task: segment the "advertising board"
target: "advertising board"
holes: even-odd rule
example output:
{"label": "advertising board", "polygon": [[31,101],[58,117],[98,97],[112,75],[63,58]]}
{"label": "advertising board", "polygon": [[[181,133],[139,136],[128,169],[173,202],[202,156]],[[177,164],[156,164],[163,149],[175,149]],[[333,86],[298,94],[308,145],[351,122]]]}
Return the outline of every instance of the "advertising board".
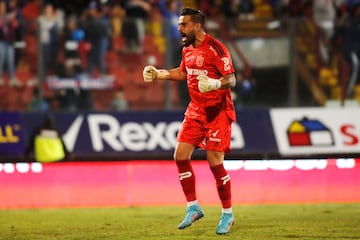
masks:
{"label": "advertising board", "polygon": [[295,109],[271,109],[270,112],[272,124],[278,147],[279,153],[283,156],[312,156],[320,154],[324,155],[333,156],[336,154],[353,155],[358,155],[360,152],[360,111],[356,108],[297,108]]}

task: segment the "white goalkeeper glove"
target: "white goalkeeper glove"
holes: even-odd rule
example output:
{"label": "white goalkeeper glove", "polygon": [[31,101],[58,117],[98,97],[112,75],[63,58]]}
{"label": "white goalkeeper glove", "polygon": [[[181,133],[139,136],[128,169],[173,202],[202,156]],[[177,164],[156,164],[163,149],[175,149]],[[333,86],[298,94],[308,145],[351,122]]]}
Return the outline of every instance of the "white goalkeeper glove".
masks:
{"label": "white goalkeeper glove", "polygon": [[151,82],[156,79],[157,75],[156,73],[157,69],[153,66],[152,65],[148,65],[147,67],[146,65],[143,71],[143,76],[144,82]]}
{"label": "white goalkeeper glove", "polygon": [[144,82],[151,82],[157,79],[164,80],[168,77],[169,77],[169,73],[167,70],[163,69],[158,69],[155,67],[151,65],[148,65],[147,67],[146,65],[143,71],[143,76]]}
{"label": "white goalkeeper glove", "polygon": [[198,81],[198,86],[199,90],[201,93],[208,92],[213,90],[220,89],[221,87],[221,82],[222,81],[210,78],[209,78],[205,75],[200,75],[196,78],[200,81]]}

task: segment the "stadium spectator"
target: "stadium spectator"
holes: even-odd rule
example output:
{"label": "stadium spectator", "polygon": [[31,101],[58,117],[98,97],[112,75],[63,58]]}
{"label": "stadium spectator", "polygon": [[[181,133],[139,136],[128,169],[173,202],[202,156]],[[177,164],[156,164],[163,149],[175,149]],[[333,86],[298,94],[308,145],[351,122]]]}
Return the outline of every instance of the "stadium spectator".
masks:
{"label": "stadium spectator", "polygon": [[334,28],[336,13],[335,5],[332,0],[317,0],[313,2],[313,18],[316,25],[320,29],[320,34],[319,45],[323,60],[327,63],[330,61],[330,41],[334,33]]}
{"label": "stadium spectator", "polygon": [[360,68],[359,64],[360,60],[360,3],[359,3],[353,7],[353,16],[350,24],[346,30],[344,34],[343,44],[342,51],[346,60],[350,66],[351,70],[351,75],[348,83],[347,90],[347,97],[351,97],[352,92],[355,85],[360,83]]}
{"label": "stadium spectator", "polygon": [[177,143],[175,148],[174,157],[178,171],[180,181],[188,206],[185,218],[179,225],[179,230],[191,226],[193,222],[203,217],[204,213],[200,206],[196,196],[195,177],[191,162],[191,157],[196,147],[200,147],[206,151],[206,157],[216,182],[217,189],[222,205],[222,215],[216,230],[217,234],[227,234],[234,222],[231,199],[231,184],[230,177],[223,165],[225,152],[230,151],[231,123],[236,120],[235,112],[230,89],[236,85],[235,71],[229,51],[225,45],[207,33],[204,29],[205,17],[201,11],[189,8],[183,8],[178,21],[178,28],[184,47],[182,51],[182,60],[178,68],[167,69],[158,69],[150,65],[144,67],[143,76],[145,82],[150,82],[157,80],[187,81],[191,100],[185,112],[185,117],[177,137]]}
{"label": "stadium spectator", "polygon": [[91,46],[90,50],[88,54],[87,63],[87,70],[86,70],[90,78],[94,73],[95,66],[97,67],[100,75],[105,75],[107,70],[106,69],[106,54],[108,50],[109,46],[109,36],[111,36],[111,32],[110,25],[107,19],[102,18],[102,16],[95,1],[89,3],[89,7],[86,11],[86,18],[84,22],[85,38],[90,44]]}
{"label": "stadium spectator", "polygon": [[7,12],[6,2],[3,0],[0,3],[0,86],[4,84],[3,75],[3,71],[6,62],[7,72],[7,76],[9,80],[9,86],[21,86],[21,83],[17,79],[15,75],[15,52],[14,43],[16,39],[16,32],[19,27],[19,23],[16,17],[16,13],[14,10]]}
{"label": "stadium spectator", "polygon": [[[56,100],[58,100],[59,104],[60,110],[70,111],[83,110],[93,110],[93,101],[92,97],[91,90],[82,88],[76,88],[67,87],[60,90],[56,96]],[[88,79],[88,75],[84,73],[79,61],[80,60],[73,55],[65,55],[65,59],[61,61],[58,61],[56,69],[57,70],[56,75],[61,79],[69,79],[82,81],[86,81]]]}
{"label": "stadium spectator", "polygon": [[23,17],[27,20],[29,20],[29,23],[33,25],[35,23],[34,20],[36,20],[41,13],[41,7],[40,0],[28,0],[24,5],[21,10]]}
{"label": "stadium spectator", "polygon": [[[158,5],[163,18],[163,35],[165,36],[166,42],[165,61],[168,68],[172,68],[179,65],[181,61],[181,56],[182,46],[180,40],[180,35],[178,31],[178,19],[180,15],[180,12],[182,5],[181,1],[175,0],[159,0]],[[178,86],[178,94],[180,101],[182,107],[185,108],[189,102],[190,98],[188,93],[186,81],[179,81]]]}
{"label": "stadium spectator", "polygon": [[126,51],[132,53],[139,53],[139,54],[143,52],[143,46],[145,34],[145,23],[149,16],[149,12],[151,9],[151,5],[149,1],[145,0],[129,0],[125,3],[124,7],[126,14],[126,16],[123,22],[123,34],[126,44]]}
{"label": "stadium spectator", "polygon": [[63,30],[64,26],[64,15],[61,9],[56,9],[52,4],[48,3],[44,7],[42,15],[39,17],[40,31],[40,37],[41,45],[43,49],[43,63],[45,73],[53,74],[55,71],[55,66],[58,59],[58,53],[60,41],[60,35]]}
{"label": "stadium spectator", "polygon": [[[21,10],[21,5],[18,0],[9,0],[8,5],[8,12],[13,12],[13,13],[15,16],[15,18],[18,23],[18,27],[16,28],[15,35],[15,41],[14,45],[16,45],[16,42],[21,41],[23,41],[24,35],[24,21],[23,16]],[[15,66],[17,66],[21,57],[23,49],[23,47],[21,46],[14,46],[15,48]]]}
{"label": "stadium spectator", "polygon": [[112,40],[113,50],[120,52],[123,50],[123,44],[122,46],[123,41],[122,32],[122,27],[125,16],[125,11],[121,5],[119,4],[115,4],[111,9],[111,14],[110,21],[112,33]]}
{"label": "stadium spectator", "polygon": [[[252,0],[241,0],[238,7],[239,7],[239,15],[240,19],[247,20],[254,20],[254,8],[255,8],[254,4]],[[232,3],[232,5],[235,5],[234,2],[237,2],[233,0]]]}
{"label": "stadium spectator", "polygon": [[117,111],[126,111],[129,109],[129,105],[127,99],[126,99],[122,88],[119,88],[115,93],[115,95],[111,102],[110,103],[110,110]]}
{"label": "stadium spectator", "polygon": [[[58,100],[59,106],[59,110],[68,111],[74,111],[78,110],[78,106],[80,101],[79,96],[81,89],[67,87],[67,88],[60,89],[58,93],[56,95],[56,100]],[[61,79],[71,79],[75,80],[77,77],[81,72],[81,70],[76,63],[76,62],[70,60],[66,60],[64,61],[59,61],[56,67],[56,75]]]}
{"label": "stadium spectator", "polygon": [[223,0],[206,0],[208,1],[201,0],[197,0],[197,5],[207,17],[208,18],[207,23],[216,19],[222,18],[224,17],[224,13],[222,10],[222,8]]}
{"label": "stadium spectator", "polygon": [[290,0],[268,0],[269,3],[272,9],[272,14],[274,17],[278,17],[287,16],[288,14],[288,9]]}
{"label": "stadium spectator", "polygon": [[81,62],[80,56],[79,53],[79,43],[84,40],[85,34],[84,30],[79,26],[77,18],[75,15],[70,15],[72,16],[67,17],[66,22],[65,29],[64,27],[63,42],[64,55],[65,61],[66,61],[70,62],[80,68]]}
{"label": "stadium spectator", "polygon": [[37,20],[41,13],[40,0],[28,0],[23,6],[20,10],[23,18],[23,31],[24,36],[23,37],[24,43],[26,47],[22,51],[22,58],[21,60],[25,66],[29,67],[29,71],[31,75],[31,79],[27,80],[27,85],[30,86],[36,85],[38,83],[37,74],[38,66],[37,61],[33,60],[38,58],[37,39],[37,29],[38,27]]}
{"label": "stadium spectator", "polygon": [[166,39],[166,48],[165,57],[166,61],[170,68],[178,66],[181,60],[180,54],[182,49],[180,39],[180,35],[178,31],[178,20],[182,4],[180,0],[158,0],[158,5],[163,18],[163,27],[162,32]]}
{"label": "stadium spectator", "polygon": [[34,88],[33,91],[33,97],[31,101],[31,102],[28,103],[27,108],[28,111],[47,111],[50,109],[49,104],[49,99],[45,99],[40,93],[39,88]]}
{"label": "stadium spectator", "polygon": [[225,0],[222,4],[222,8],[221,8],[224,14],[225,20],[225,27],[230,30],[230,35],[236,35],[237,30],[235,29],[237,28],[239,19],[244,20],[253,20],[254,18],[253,12],[254,10],[254,5],[252,1],[253,0],[244,0],[240,1],[234,0]]}
{"label": "stadium spectator", "polygon": [[289,16],[292,17],[296,17],[300,18],[302,17],[306,17],[310,19],[312,18],[312,5],[313,7],[312,1],[314,0],[290,0],[288,4],[288,8]]}

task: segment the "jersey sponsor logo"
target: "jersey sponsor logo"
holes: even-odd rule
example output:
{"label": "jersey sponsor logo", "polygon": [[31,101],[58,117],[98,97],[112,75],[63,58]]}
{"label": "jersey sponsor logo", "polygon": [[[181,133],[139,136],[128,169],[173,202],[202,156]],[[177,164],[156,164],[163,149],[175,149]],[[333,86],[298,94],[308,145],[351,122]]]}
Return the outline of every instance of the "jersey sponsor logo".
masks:
{"label": "jersey sponsor logo", "polygon": [[195,69],[186,67],[187,75],[196,75],[194,76],[203,75],[207,75],[208,73],[209,72],[205,69]]}

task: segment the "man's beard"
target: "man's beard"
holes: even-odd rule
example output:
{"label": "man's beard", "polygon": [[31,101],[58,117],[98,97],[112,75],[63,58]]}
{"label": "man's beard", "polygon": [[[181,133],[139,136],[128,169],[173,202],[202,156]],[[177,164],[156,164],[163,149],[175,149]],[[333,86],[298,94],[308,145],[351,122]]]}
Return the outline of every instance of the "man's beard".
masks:
{"label": "man's beard", "polygon": [[185,47],[187,47],[195,42],[195,35],[186,35],[186,37],[185,35],[186,39],[187,40],[183,41],[182,42]]}

